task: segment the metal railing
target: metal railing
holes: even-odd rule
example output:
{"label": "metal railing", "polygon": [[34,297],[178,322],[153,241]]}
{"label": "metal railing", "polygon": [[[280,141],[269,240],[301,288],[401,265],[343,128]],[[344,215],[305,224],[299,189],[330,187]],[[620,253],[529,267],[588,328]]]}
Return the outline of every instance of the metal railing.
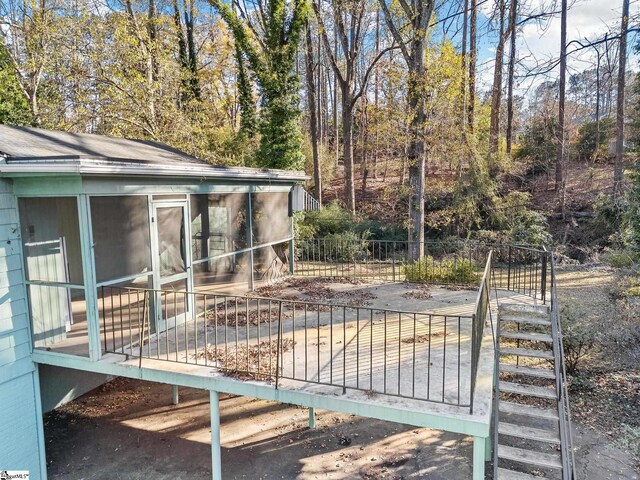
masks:
{"label": "metal railing", "polygon": [[471,380],[471,398],[470,413],[473,413],[473,396],[475,392],[480,355],[484,333],[484,329],[488,313],[490,316],[490,299],[492,268],[492,252],[490,250],[486,263],[478,293],[473,314],[472,349]]}
{"label": "metal railing", "polygon": [[228,375],[243,379],[254,379],[273,383],[276,388],[286,388],[289,380],[308,384],[363,391],[370,395],[381,394],[471,408],[484,321],[483,301],[477,306],[478,316],[450,315],[245,296],[121,287],[103,287],[100,296],[101,326],[104,352],[121,354],[140,359],[153,359],[213,367]]}
{"label": "metal railing", "polygon": [[554,346],[553,350],[554,354],[554,367],[556,379],[556,391],[558,395],[559,424],[560,440],[560,448],[563,470],[563,480],[573,480],[577,479],[572,434],[570,408],[567,388],[567,378],[564,360],[564,353],[561,323],[560,319],[554,256],[552,252],[547,252],[550,260],[551,286],[551,320],[552,334]]}
{"label": "metal railing", "polygon": [[410,256],[413,244],[407,241],[367,240],[347,240],[330,237],[315,239],[305,239],[297,242],[295,257],[295,275],[302,276],[345,277],[397,282],[401,281],[474,286],[478,286],[483,278],[485,261],[493,250],[493,277],[496,288],[505,289],[537,298],[545,302],[548,290],[547,271],[547,257],[538,249],[528,246],[493,244],[471,241],[427,241],[423,243],[424,257],[414,262]]}

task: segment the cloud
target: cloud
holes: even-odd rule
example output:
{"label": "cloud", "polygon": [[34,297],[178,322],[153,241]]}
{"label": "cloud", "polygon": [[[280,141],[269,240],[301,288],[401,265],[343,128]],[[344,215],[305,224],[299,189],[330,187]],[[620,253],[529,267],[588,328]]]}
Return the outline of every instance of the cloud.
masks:
{"label": "cloud", "polygon": [[[608,31],[618,32],[619,27],[622,1],[600,0],[582,0],[573,4],[567,12],[567,41],[578,40],[593,40],[602,36]],[[531,53],[533,58],[540,60],[553,58],[558,59],[560,51],[561,22],[559,16],[542,23],[530,22],[524,25],[519,35],[519,49],[521,57]],[[569,68],[576,68],[581,70],[588,67],[584,64],[593,58],[595,51],[587,49],[570,55],[568,59]],[[543,6],[541,1],[534,0],[532,11],[536,11]],[[633,10],[638,10],[635,4]],[[574,48],[570,47],[570,51]]]}

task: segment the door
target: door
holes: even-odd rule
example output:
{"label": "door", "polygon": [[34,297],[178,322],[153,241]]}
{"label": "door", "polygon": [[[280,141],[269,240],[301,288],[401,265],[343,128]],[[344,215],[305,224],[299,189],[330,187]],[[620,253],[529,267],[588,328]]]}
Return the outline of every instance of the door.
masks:
{"label": "door", "polygon": [[174,327],[179,323],[184,322],[190,309],[190,297],[184,292],[191,291],[191,267],[189,235],[188,208],[186,201],[153,201],[152,206],[152,213],[154,289],[161,291],[156,294],[156,305],[160,306],[156,311],[156,323],[158,333]]}

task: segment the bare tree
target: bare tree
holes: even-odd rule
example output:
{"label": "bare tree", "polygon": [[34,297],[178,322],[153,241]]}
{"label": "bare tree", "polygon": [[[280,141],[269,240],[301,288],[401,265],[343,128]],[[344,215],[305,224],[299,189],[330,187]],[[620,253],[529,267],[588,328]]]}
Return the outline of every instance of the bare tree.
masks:
{"label": "bare tree", "polygon": [[622,193],[623,175],[624,124],[624,109],[626,65],[626,57],[627,35],[629,16],[629,0],[623,0],[622,16],[621,21],[621,29],[619,45],[618,77],[617,86],[616,117],[616,138],[615,153],[614,176],[614,196],[618,196]]}
{"label": "bare tree", "polygon": [[308,103],[310,128],[314,175],[314,193],[318,202],[322,203],[322,178],[318,147],[318,118],[316,100],[315,70],[316,64],[314,56],[313,43],[310,24],[307,22],[305,34],[305,61],[306,71],[307,99]]}
{"label": "bare tree", "polygon": [[416,260],[424,255],[425,173],[426,166],[425,149],[425,124],[426,120],[425,93],[421,87],[425,73],[425,54],[427,33],[435,5],[434,0],[398,0],[403,15],[392,14],[391,10],[395,5],[388,4],[386,0],[379,0],[388,27],[395,41],[399,46],[408,68],[408,88],[407,92],[410,120],[409,146],[406,154],[409,166],[409,184],[410,188],[408,240],[410,245],[409,252],[411,259]]}
{"label": "bare tree", "polygon": [[[562,190],[564,196],[564,164],[565,142],[565,99],[566,77],[567,37],[567,0],[562,0],[561,7],[561,33],[560,56],[560,74],[559,83],[558,106],[557,148],[555,178],[555,187],[556,191]],[[563,201],[563,213],[564,211],[564,199]]]}
{"label": "bare tree", "polygon": [[507,107],[506,143],[506,153],[510,156],[512,152],[513,132],[514,102],[513,93],[515,69],[516,47],[516,38],[517,32],[516,23],[517,11],[518,7],[517,0],[512,0],[512,4],[510,10],[510,19],[509,21],[512,26],[510,41],[510,47],[508,69]]}
{"label": "bare tree", "polygon": [[345,192],[347,208],[354,214],[356,209],[355,198],[353,144],[353,131],[354,111],[356,104],[365,91],[369,77],[375,65],[382,56],[394,46],[388,47],[382,50],[370,61],[369,65],[363,68],[358,68],[360,63],[364,40],[367,30],[366,24],[367,0],[345,1],[335,1],[331,3],[331,13],[334,31],[337,37],[339,47],[333,48],[329,39],[327,31],[328,24],[325,20],[325,10],[319,1],[315,0],[312,5],[319,24],[320,34],[331,65],[333,69],[341,95],[342,130],[343,138],[343,158],[345,174]]}
{"label": "bare tree", "polygon": [[509,25],[505,29],[505,23],[506,5],[505,0],[498,0],[499,18],[499,37],[496,52],[494,68],[494,77],[491,98],[490,130],[489,149],[490,153],[494,154],[498,154],[499,138],[500,116],[500,111],[502,96],[502,79],[504,51],[505,44],[509,36],[514,24],[511,20],[515,15],[515,2],[511,2],[511,9],[514,13],[510,17]]}
{"label": "bare tree", "polygon": [[469,131],[473,133],[475,126],[475,109],[476,87],[476,75],[477,53],[477,0],[470,0],[470,16],[469,49],[469,56],[468,67],[469,71],[468,78],[468,93],[469,97],[468,104],[468,112],[467,119]]}

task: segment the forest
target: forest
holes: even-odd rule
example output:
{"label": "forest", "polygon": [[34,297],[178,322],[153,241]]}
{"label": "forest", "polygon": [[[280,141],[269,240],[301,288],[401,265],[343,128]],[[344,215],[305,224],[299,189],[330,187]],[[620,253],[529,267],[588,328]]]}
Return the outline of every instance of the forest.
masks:
{"label": "forest", "polygon": [[[311,179],[306,186],[327,209],[305,221],[307,234],[339,234],[323,218],[342,218],[359,236],[409,239],[417,246],[426,238],[462,237],[480,240],[562,245],[569,257],[583,259],[606,249],[637,246],[638,175],[634,165],[640,116],[637,99],[640,83],[635,72],[638,16],[625,0],[609,7],[615,15],[591,37],[568,36],[576,4],[563,0],[292,0],[208,0],[2,0],[0,8],[0,123],[157,140],[216,164],[305,170]],[[541,39],[560,33],[556,49],[543,56],[531,44],[532,31]]]}

